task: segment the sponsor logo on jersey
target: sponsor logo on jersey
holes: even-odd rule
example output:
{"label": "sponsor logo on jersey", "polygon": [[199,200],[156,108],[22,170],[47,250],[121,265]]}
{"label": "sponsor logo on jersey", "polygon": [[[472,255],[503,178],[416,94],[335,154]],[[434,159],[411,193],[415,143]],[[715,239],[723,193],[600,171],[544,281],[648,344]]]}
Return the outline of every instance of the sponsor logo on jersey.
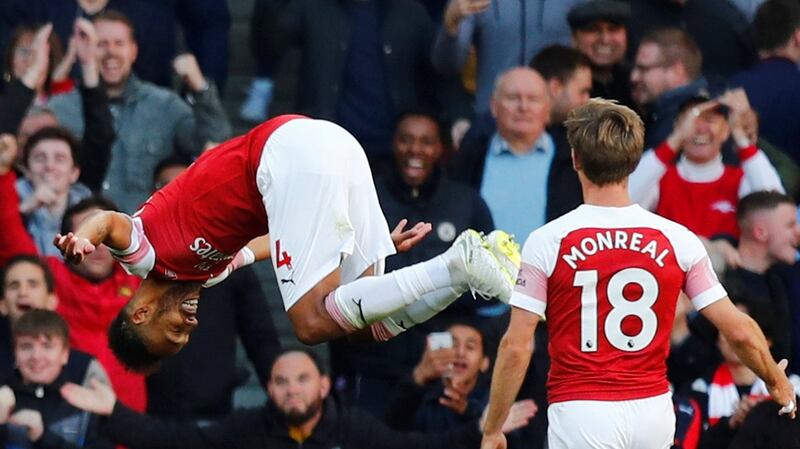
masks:
{"label": "sponsor logo on jersey", "polygon": [[208,271],[219,262],[232,260],[235,256],[224,253],[216,249],[203,237],[198,237],[189,245],[189,249],[195,253],[202,261],[194,266],[194,268],[203,271]]}

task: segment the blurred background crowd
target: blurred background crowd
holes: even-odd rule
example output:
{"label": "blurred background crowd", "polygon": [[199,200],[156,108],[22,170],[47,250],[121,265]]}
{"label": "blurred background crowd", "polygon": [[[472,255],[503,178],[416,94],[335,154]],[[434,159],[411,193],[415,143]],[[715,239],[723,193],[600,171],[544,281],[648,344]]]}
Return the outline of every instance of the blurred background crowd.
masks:
{"label": "blurred background crowd", "polygon": [[[0,8],[0,248],[0,441],[7,447],[208,447],[477,448],[497,341],[508,323],[508,305],[465,296],[433,319],[388,342],[370,345],[339,341],[309,349],[298,346],[279,302],[275,277],[266,264],[245,268],[201,294],[199,325],[187,347],[148,377],[126,371],[108,350],[106,328],[139,285],[101,248],[79,267],[66,264],[52,243],[55,234],[69,232],[96,209],[133,212],[150,194],[175,178],[202,152],[272,116],[292,112],[335,121],[353,134],[365,148],[388,223],[430,221],[434,232],[413,250],[387,259],[387,271],[425,260],[445,250],[462,230],[503,228],[523,242],[530,232],[582,203],[563,123],[570,111],[595,96],[613,99],[636,110],[645,122],[647,149],[628,186],[633,199],[643,207],[687,226],[702,238],[733,301],[761,324],[776,359],[787,358],[790,372],[800,375],[800,273],[797,266],[800,231],[796,199],[800,178],[800,0],[2,0]],[[677,414],[676,448],[800,448],[800,424],[778,418],[761,381],[738,360],[723,339],[680,297],[667,369]],[[511,448],[546,448],[548,350],[546,325],[537,330],[534,356],[517,404],[506,426]],[[90,387],[81,391],[63,387],[67,382]]]}

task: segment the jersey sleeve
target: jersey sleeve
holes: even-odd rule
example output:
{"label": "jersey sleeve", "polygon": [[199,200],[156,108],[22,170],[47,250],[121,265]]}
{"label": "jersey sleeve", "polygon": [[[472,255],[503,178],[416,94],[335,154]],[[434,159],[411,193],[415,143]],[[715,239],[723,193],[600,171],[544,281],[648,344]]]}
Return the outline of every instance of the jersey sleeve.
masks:
{"label": "jersey sleeve", "polygon": [[521,264],[515,288],[510,299],[509,304],[539,315],[544,319],[546,310],[547,298],[547,285],[549,274],[547,259],[547,247],[541,233],[534,232],[527,238],[523,247]]}
{"label": "jersey sleeve", "polygon": [[145,279],[155,264],[155,252],[150,242],[144,232],[143,226],[140,217],[132,218],[131,235],[131,243],[129,247],[123,250],[117,250],[108,248],[112,255],[121,265],[128,274],[134,275]]}
{"label": "jersey sleeve", "polygon": [[700,310],[717,301],[727,296],[727,292],[720,283],[714,270],[705,248],[697,236],[687,231],[685,240],[682,244],[681,265],[687,268],[684,280],[683,290],[692,302],[696,310]]}

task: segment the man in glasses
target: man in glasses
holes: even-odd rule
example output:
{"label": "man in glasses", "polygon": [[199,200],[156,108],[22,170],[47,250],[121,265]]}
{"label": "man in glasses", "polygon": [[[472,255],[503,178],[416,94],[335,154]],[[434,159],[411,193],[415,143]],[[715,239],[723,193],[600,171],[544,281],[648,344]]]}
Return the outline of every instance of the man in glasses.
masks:
{"label": "man in glasses", "polygon": [[645,119],[645,148],[650,148],[664,140],[672,129],[674,120],[681,105],[688,99],[695,96],[697,92],[707,88],[706,80],[701,76],[702,60],[701,53],[696,43],[685,31],[674,28],[662,28],[650,32],[641,40],[631,73],[631,95],[640,113]]}

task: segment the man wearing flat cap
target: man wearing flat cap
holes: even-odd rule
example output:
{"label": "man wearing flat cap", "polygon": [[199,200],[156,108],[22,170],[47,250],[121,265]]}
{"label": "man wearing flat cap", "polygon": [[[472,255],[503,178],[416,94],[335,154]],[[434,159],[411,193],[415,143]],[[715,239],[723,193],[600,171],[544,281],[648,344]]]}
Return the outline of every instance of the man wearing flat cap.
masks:
{"label": "man wearing flat cap", "polygon": [[624,58],[627,51],[627,25],[630,18],[630,6],[625,2],[614,0],[594,0],[572,7],[567,17],[572,33],[573,46],[588,57],[592,65],[592,87],[591,96],[616,100],[625,105],[634,106],[630,94],[630,70],[624,62]]}

